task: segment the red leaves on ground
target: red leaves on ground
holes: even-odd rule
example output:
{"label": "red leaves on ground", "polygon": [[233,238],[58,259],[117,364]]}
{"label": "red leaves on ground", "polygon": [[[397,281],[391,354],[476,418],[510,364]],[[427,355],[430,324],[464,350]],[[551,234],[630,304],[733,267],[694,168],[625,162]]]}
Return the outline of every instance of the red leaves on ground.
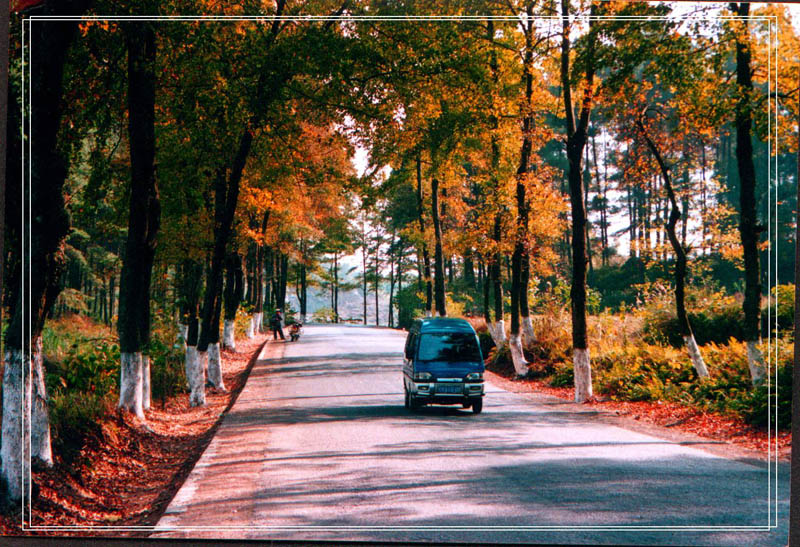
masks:
{"label": "red leaves on ground", "polygon": [[[245,383],[249,367],[254,361],[265,338],[237,341],[237,352],[223,351],[224,381],[229,390],[225,392],[207,392],[207,407],[190,407],[187,393],[167,400],[163,409],[160,401],[153,401],[153,409],[146,411],[147,429],[131,415],[116,412],[102,424],[102,433],[90,441],[80,454],[79,461],[71,467],[58,463],[52,469],[34,470],[33,480],[40,494],[33,504],[33,526],[150,526],[154,525],[212,438],[221,417]],[[97,531],[86,529],[23,532],[20,526],[20,512],[9,515],[0,515],[0,535],[103,535],[108,536],[147,535],[147,532]]]}
{"label": "red leaves on ground", "polygon": [[[788,460],[791,448],[791,431],[770,432],[765,428],[751,426],[738,417],[721,415],[674,403],[662,401],[646,402],[611,401],[599,396],[595,396],[584,404],[597,409],[663,427],[672,428],[713,440],[724,441],[751,450],[760,452],[766,457],[770,453],[774,456],[777,450],[778,458]],[[521,390],[541,393],[572,401],[574,395],[574,388],[559,388],[551,387],[541,380],[510,380],[491,373],[487,373],[493,380],[497,379],[501,385],[511,382],[516,392]]]}

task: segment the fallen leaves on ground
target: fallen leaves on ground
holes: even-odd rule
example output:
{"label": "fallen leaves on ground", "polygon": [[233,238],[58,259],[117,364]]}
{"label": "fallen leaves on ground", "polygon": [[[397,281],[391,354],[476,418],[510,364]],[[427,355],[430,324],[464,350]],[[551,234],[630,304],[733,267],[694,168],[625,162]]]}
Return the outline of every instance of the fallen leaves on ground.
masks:
{"label": "fallen leaves on ground", "polygon": [[[773,455],[777,452],[779,459],[788,461],[791,449],[791,431],[768,432],[766,428],[755,427],[744,422],[741,418],[714,413],[670,402],[660,401],[614,401],[596,396],[584,404],[597,409],[652,424],[691,433],[708,439],[727,442],[751,450],[758,451],[767,457],[769,447]],[[574,395],[574,388],[552,387],[541,379],[510,379],[508,375],[488,372],[487,376],[497,379],[501,384],[506,383],[528,391],[541,393],[572,401]]]}
{"label": "fallen leaves on ground", "polygon": [[261,336],[251,340],[237,341],[237,351],[222,351],[225,391],[206,389],[207,406],[190,407],[188,392],[162,402],[154,399],[151,410],[146,411],[146,426],[131,415],[117,411],[102,424],[101,434],[91,439],[71,467],[59,461],[52,469],[33,470],[33,481],[40,492],[32,506],[33,526],[68,527],[41,531],[21,531],[19,510],[9,515],[0,516],[0,535],[148,535],[146,531],[103,531],[96,528],[101,526],[130,527],[155,525],[166,506],[175,494],[212,438],[222,415],[226,412],[243,386],[265,338]]}

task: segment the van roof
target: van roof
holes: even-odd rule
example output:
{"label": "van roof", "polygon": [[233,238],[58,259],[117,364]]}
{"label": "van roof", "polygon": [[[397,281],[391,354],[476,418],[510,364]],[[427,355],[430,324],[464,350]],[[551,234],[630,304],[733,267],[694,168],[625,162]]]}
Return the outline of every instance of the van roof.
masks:
{"label": "van roof", "polygon": [[470,323],[464,319],[456,318],[437,317],[431,318],[419,319],[414,326],[420,333],[449,331],[452,332],[469,332],[474,334],[474,330]]}

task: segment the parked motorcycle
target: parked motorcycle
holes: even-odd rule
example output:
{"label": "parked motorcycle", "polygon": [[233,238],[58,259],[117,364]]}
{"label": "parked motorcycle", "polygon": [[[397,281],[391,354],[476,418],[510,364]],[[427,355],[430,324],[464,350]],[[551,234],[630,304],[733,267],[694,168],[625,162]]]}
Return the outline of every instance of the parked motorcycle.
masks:
{"label": "parked motorcycle", "polygon": [[293,323],[289,328],[290,340],[293,342],[298,340],[302,331],[302,324],[298,323]]}

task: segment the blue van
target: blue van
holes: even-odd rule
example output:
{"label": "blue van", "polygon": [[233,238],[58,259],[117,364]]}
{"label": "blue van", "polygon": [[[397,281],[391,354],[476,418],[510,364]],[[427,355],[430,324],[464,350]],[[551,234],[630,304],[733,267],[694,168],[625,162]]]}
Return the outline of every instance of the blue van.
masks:
{"label": "blue van", "polygon": [[461,404],[463,408],[471,408],[476,415],[481,412],[484,393],[484,364],[477,336],[471,325],[465,319],[445,318],[427,318],[414,321],[406,340],[403,373],[406,408],[414,410],[426,404]]}

